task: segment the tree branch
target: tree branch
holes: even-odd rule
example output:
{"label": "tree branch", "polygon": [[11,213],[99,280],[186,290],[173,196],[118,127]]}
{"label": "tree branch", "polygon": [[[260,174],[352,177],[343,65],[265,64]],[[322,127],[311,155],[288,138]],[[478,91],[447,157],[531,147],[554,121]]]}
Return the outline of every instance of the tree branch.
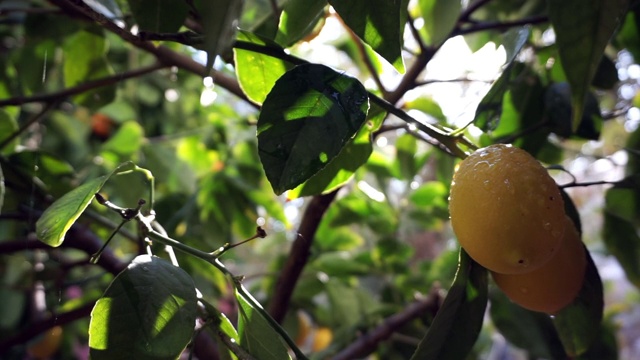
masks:
{"label": "tree branch", "polygon": [[64,12],[72,16],[79,17],[87,21],[97,23],[107,30],[119,36],[124,40],[141,49],[154,55],[158,61],[167,66],[174,66],[200,76],[211,76],[217,84],[242,99],[255,106],[244,94],[237,81],[233,78],[221,72],[213,70],[207,74],[205,66],[195,61],[189,56],[178,53],[164,46],[155,46],[152,42],[144,41],[129,31],[120,27],[109,19],[101,14],[96,12],[81,0],[49,0]]}
{"label": "tree branch", "polygon": [[535,16],[533,17],[512,21],[496,22],[490,22],[475,24],[475,25],[464,28],[457,29],[452,32],[452,36],[463,35],[482,31],[493,30],[506,30],[514,27],[544,23],[548,22],[548,16]]}
{"label": "tree branch", "polygon": [[426,312],[435,316],[441,305],[442,298],[439,292],[439,288],[434,287],[427,297],[409,305],[403,310],[385,319],[382,324],[361,336],[357,340],[334,356],[331,360],[346,360],[363,358],[375,351],[379,343],[387,339],[395,332],[409,322],[421,316]]}
{"label": "tree branch", "polygon": [[0,107],[5,106],[17,106],[34,102],[49,102],[63,100],[71,96],[75,95],[97,88],[112,85],[125,80],[141,76],[159,69],[169,67],[169,65],[158,62],[156,63],[139,69],[101,78],[72,87],[55,92],[41,94],[25,97],[20,96],[2,100],[0,100]]}
{"label": "tree branch", "polygon": [[273,296],[269,301],[268,311],[275,320],[281,323],[285,316],[296,284],[309,258],[311,247],[318,227],[321,220],[328,208],[335,198],[338,190],[332,192],[324,195],[317,195],[312,198],[305,211],[300,225],[298,229],[298,235],[293,244],[286,262],[277,280]]}

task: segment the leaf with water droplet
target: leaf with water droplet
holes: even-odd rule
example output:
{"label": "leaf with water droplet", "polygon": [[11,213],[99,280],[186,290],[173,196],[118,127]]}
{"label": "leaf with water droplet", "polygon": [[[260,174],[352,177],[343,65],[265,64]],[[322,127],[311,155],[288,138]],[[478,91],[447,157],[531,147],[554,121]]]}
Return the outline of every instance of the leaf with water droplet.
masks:
{"label": "leaf with water droplet", "polygon": [[299,185],[327,166],[349,142],[364,124],[369,107],[368,94],[365,88],[357,79],[337,72],[326,66],[313,64],[307,64],[298,66],[284,74],[276,83],[266,98],[258,122],[258,141],[259,155],[267,177],[275,193],[280,194]]}
{"label": "leaf with water droplet", "polygon": [[176,359],[192,338],[197,314],[197,296],[192,278],[183,270],[162,259],[146,255],[142,255],[135,258],[129,266],[115,278],[103,296],[96,304],[92,312],[89,333],[90,357],[95,360],[104,359]]}

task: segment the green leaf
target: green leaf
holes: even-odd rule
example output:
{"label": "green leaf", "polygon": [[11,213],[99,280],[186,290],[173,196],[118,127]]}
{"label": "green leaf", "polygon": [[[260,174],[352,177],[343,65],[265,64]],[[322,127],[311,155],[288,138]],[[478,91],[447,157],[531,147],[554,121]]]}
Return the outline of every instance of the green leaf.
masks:
{"label": "green leaf", "polygon": [[299,186],[287,193],[287,198],[291,199],[331,192],[343,185],[351,179],[359,167],[365,164],[372,152],[371,133],[371,129],[367,126],[362,126],[354,139],[347,144],[333,161],[331,161],[328,165]]}
{"label": "green leaf", "polygon": [[639,198],[637,189],[626,189],[617,187],[613,187],[606,192],[605,203],[603,234],[604,242],[609,252],[615,256],[624,270],[629,281],[640,289],[640,238],[635,223],[637,209],[639,209],[638,200]]}
{"label": "green leaf", "polygon": [[608,56],[604,55],[598,65],[596,72],[592,81],[592,85],[599,88],[611,90],[619,80],[618,71],[614,62]]}
{"label": "green leaf", "polygon": [[512,344],[523,349],[527,350],[531,358],[558,359],[564,359],[566,355],[562,344],[557,334],[552,321],[548,315],[538,312],[531,311],[523,308],[510,301],[503,292],[497,290],[489,292],[491,301],[490,314],[493,323],[503,336]]}
{"label": "green leaf", "polygon": [[579,234],[582,234],[582,225],[579,212],[572,199],[568,194],[564,188],[560,188],[560,192],[564,203],[565,214],[571,219],[576,229],[578,230]]}
{"label": "green leaf", "polygon": [[487,270],[476,263],[461,248],[458,269],[455,279],[443,303],[426,334],[419,344],[411,359],[415,360],[424,359],[464,359],[472,348],[481,330],[488,298],[488,287]]}
{"label": "green leaf", "polygon": [[619,326],[611,321],[605,320],[600,328],[598,336],[588,351],[577,357],[578,360],[616,360],[620,359],[618,352],[618,346],[616,337],[616,333],[619,328]]}
{"label": "green leaf", "polygon": [[64,65],[64,82],[67,87],[73,86],[85,81],[90,78],[94,63],[105,56],[107,49],[107,44],[105,38],[100,34],[93,32],[83,30],[75,33],[67,38],[63,46],[65,58]]}
{"label": "green leaf", "polygon": [[[92,80],[113,75],[113,71],[109,65],[106,57],[107,47],[107,42],[103,34],[97,31],[93,31],[81,30],[72,35],[67,37],[63,45],[64,55],[64,65],[63,69],[65,86],[70,87]],[[97,108],[107,104],[115,99],[115,85],[103,87],[85,92],[75,96],[77,102],[86,106]]]}
{"label": "green leaf", "polygon": [[587,92],[603,55],[606,46],[621,22],[629,4],[629,0],[595,0],[591,1],[571,0],[548,0],[549,17],[555,31],[556,41],[564,70],[572,90],[572,129],[577,129],[581,121]]}
{"label": "green leaf", "polygon": [[322,65],[309,64],[299,66],[287,72],[278,80],[266,99],[258,120],[258,139],[259,155],[267,177],[275,193],[280,194],[301,184],[322,169],[335,158],[358,131],[365,121],[369,105],[367,92],[359,81]]}
{"label": "green leaf", "polygon": [[329,2],[351,30],[374,50],[391,64],[400,72],[404,72],[404,65],[401,53],[404,29],[407,17],[407,8],[408,0],[329,0]]}
{"label": "green leaf", "polygon": [[117,132],[104,144],[103,143],[102,151],[109,151],[122,156],[130,156],[139,150],[143,142],[144,136],[142,127],[137,121],[128,121],[121,125]]}
{"label": "green leaf", "polygon": [[474,121],[475,125],[484,131],[494,130],[497,127],[501,114],[503,98],[509,88],[511,73],[515,58],[525,45],[531,30],[527,27],[522,27],[509,30],[503,37],[503,45],[507,53],[507,61],[506,66],[499,78],[495,81],[491,88],[481,101],[476,110]]}
{"label": "green leaf", "polygon": [[460,0],[420,0],[419,3],[428,38],[426,42],[431,45],[439,45],[447,39],[457,23],[462,8]]}
{"label": "green leaf", "polygon": [[96,304],[91,314],[89,333],[90,354],[92,359],[176,359],[181,353],[192,338],[197,314],[197,298],[194,283],[190,276],[183,270],[162,259],[146,255],[140,255],[122,272],[116,277]]}
{"label": "green leaf", "polygon": [[331,277],[334,276],[340,277],[351,276],[358,276],[356,275],[365,276],[371,272],[371,268],[368,264],[364,264],[355,260],[353,252],[341,251],[334,251],[332,252],[324,252],[310,264],[313,269],[325,273]]}
{"label": "green leaf", "polygon": [[[251,51],[234,48],[236,71],[240,85],[243,91],[249,99],[257,104],[261,105],[276,82],[292,65],[276,57],[266,55]],[[282,51],[281,47],[270,41],[262,38],[254,34],[244,31],[239,31],[238,36],[238,40],[272,48],[276,51]]]}
{"label": "green leaf", "polygon": [[369,292],[361,288],[348,285],[343,281],[333,276],[329,281],[325,283],[325,291],[327,295],[330,309],[330,319],[332,323],[339,324],[341,328],[354,328],[366,321],[367,314],[371,313],[378,305]]}
{"label": "green leaf", "polygon": [[545,110],[549,120],[552,131],[558,135],[566,138],[575,135],[586,139],[595,140],[599,138],[603,120],[601,116],[598,100],[592,92],[587,92],[584,108],[578,129],[573,129],[571,87],[565,82],[551,84],[546,90],[544,99],[545,103]]}
{"label": "green leaf", "polygon": [[183,24],[187,16],[189,9],[186,1],[182,0],[165,0],[161,1],[153,0],[128,0],[129,7],[136,22],[141,30],[146,31],[164,33],[174,33],[178,31]]}
{"label": "green leaf", "polygon": [[[1,144],[18,130],[18,125],[16,120],[4,109],[0,109],[0,144]],[[0,148],[0,153],[4,154],[8,154],[14,152],[16,147],[19,143],[19,137],[16,137],[5,145],[3,148]]]}
{"label": "green leaf", "polygon": [[394,165],[397,166],[398,172],[403,179],[411,181],[414,177],[419,169],[416,159],[416,155],[418,147],[416,136],[415,137],[410,134],[406,133],[399,136],[396,141],[396,161]]}
{"label": "green leaf", "polygon": [[277,360],[290,359],[287,349],[284,345],[278,334],[252,305],[240,294],[236,290],[236,296],[238,303],[238,334],[240,341],[240,345],[258,360]]}
{"label": "green leaf", "polygon": [[319,20],[324,14],[324,9],[327,4],[327,0],[289,0],[285,5],[282,10],[280,18],[278,31],[275,38],[275,41],[285,47],[291,46],[302,38],[311,31],[312,31]]}
{"label": "green leaf", "polygon": [[447,207],[447,199],[449,191],[444,183],[437,181],[429,181],[422,184],[414,191],[410,194],[409,199],[414,205],[425,207]]}
{"label": "green leaf", "polygon": [[560,338],[567,353],[572,357],[583,354],[590,348],[600,331],[603,314],[603,289],[601,280],[596,267],[589,253],[585,248],[588,260],[584,283],[576,299],[569,305],[558,312],[553,318],[553,322]]}
{"label": "green leaf", "polygon": [[61,245],[67,232],[84,211],[91,202],[96,194],[104,185],[109,178],[116,173],[124,170],[132,165],[131,163],[125,163],[117,168],[109,174],[92,180],[78,187],[60,198],[47,208],[36,223],[36,234],[39,240],[51,246],[56,247]]}
{"label": "green leaf", "polygon": [[216,56],[224,53],[230,49],[235,37],[236,27],[236,23],[241,14],[244,1],[232,0],[200,0],[198,8],[202,21],[204,37],[203,50],[207,53],[207,57],[205,75],[209,73],[213,66]]}
{"label": "green leaf", "polygon": [[423,96],[415,99],[407,101],[404,105],[405,108],[410,109],[415,109],[420,111],[436,119],[440,123],[446,123],[446,117],[443,112],[439,104],[430,96]]}

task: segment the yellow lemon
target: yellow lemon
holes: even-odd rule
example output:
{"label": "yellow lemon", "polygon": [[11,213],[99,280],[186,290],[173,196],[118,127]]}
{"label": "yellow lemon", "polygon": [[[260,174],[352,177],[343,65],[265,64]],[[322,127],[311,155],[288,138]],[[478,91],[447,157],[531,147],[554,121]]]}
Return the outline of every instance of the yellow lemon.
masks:
{"label": "yellow lemon", "polygon": [[535,270],[550,260],[560,247],[565,231],[565,221],[564,204],[559,189],[544,167],[534,158],[524,150],[508,145],[499,144],[478,150],[461,162],[453,178],[451,187],[449,207],[452,226],[460,244],[475,261],[494,272],[509,274],[520,274]]}
{"label": "yellow lemon", "polygon": [[587,264],[586,251],[582,243],[578,232],[569,218],[567,216],[566,221],[568,230],[559,251],[555,254],[553,258],[541,267],[529,273],[510,275],[506,274],[492,273],[493,279],[500,289],[514,302],[527,309],[552,314],[562,309],[574,300],[581,288],[584,280]]}

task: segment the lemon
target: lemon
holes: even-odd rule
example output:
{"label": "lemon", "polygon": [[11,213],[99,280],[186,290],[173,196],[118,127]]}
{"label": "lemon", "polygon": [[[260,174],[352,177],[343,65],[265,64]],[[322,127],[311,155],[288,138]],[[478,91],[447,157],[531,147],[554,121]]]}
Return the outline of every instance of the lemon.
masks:
{"label": "lemon", "polygon": [[510,275],[506,274],[492,273],[493,279],[500,289],[514,302],[527,309],[551,314],[555,313],[571,303],[581,289],[584,280],[587,264],[586,251],[580,239],[580,235],[569,218],[566,217],[567,229],[565,238],[559,250],[552,259],[541,267],[529,273]]}
{"label": "lemon", "polygon": [[540,267],[550,260],[560,247],[565,234],[565,221],[564,204],[559,189],[544,167],[534,158],[524,150],[508,145],[499,144],[487,147],[476,151],[460,163],[452,181],[449,204],[452,227],[460,244],[475,261],[494,272],[508,274],[520,274],[532,271]]}

